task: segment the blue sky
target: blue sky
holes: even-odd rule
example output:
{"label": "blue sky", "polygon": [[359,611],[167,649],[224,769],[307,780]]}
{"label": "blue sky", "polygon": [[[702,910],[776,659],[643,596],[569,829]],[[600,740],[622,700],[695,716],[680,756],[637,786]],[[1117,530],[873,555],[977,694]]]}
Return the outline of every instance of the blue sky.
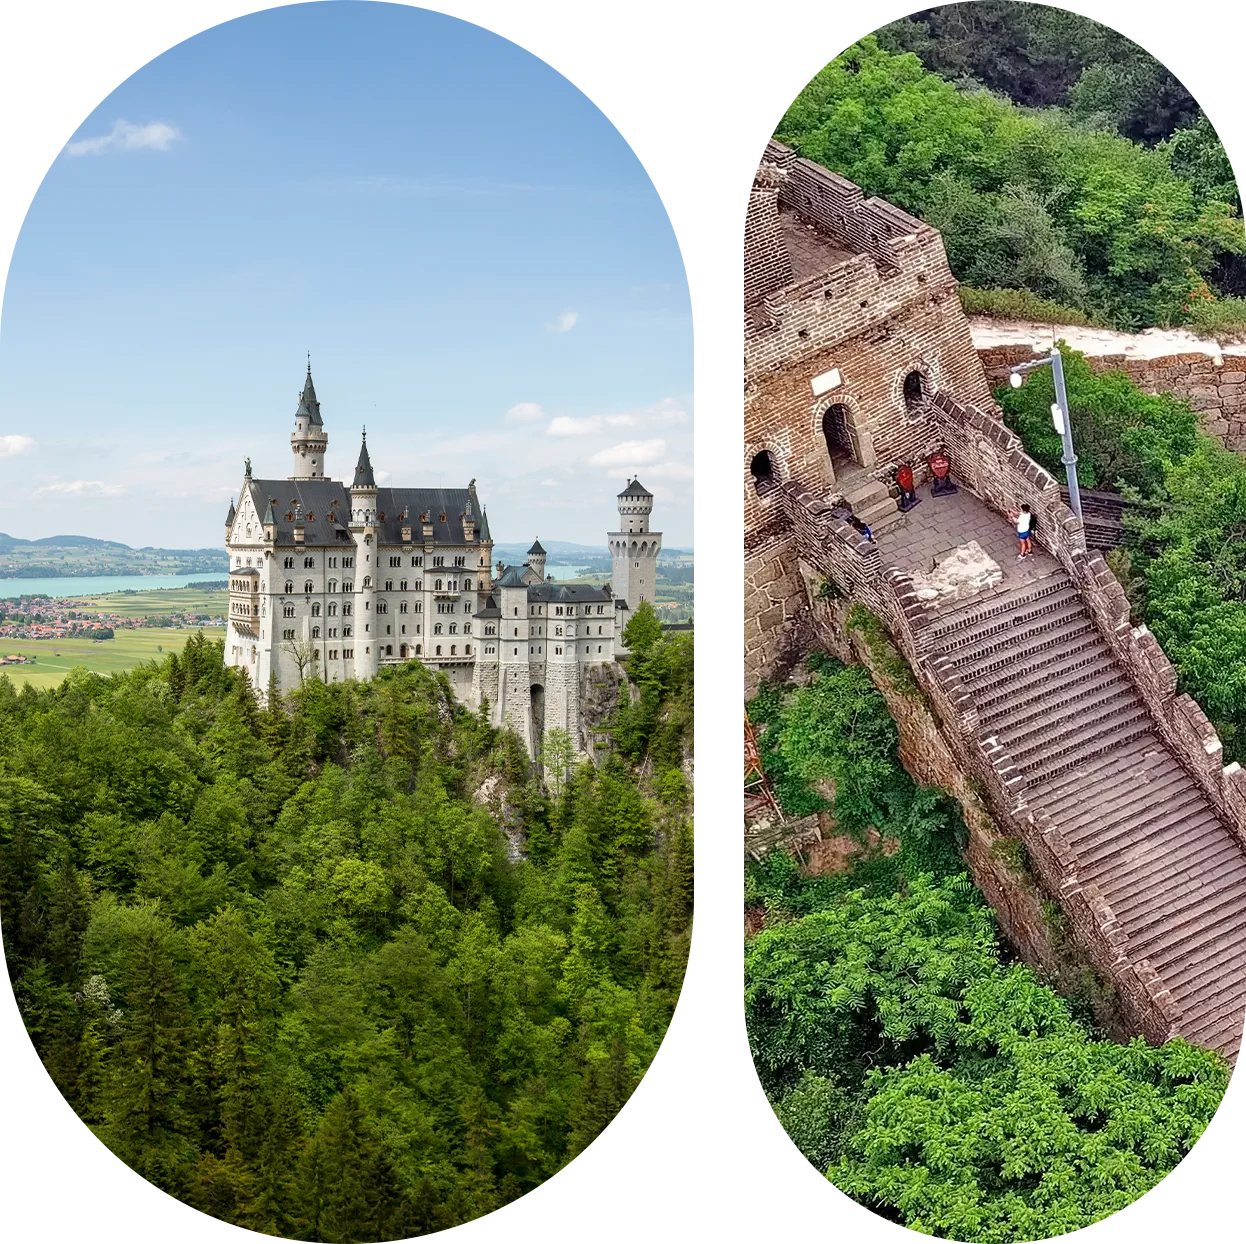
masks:
{"label": "blue sky", "polygon": [[692,333],[688,294],[678,246],[659,197],[625,140],[585,96],[541,60],[481,28],[421,9],[337,0],[266,11],[218,26],[166,52],[122,84],[77,128],[40,187],[16,245],[0,322],[0,531],[31,538],[71,531],[140,545],[203,546],[221,543],[224,515],[250,454],[257,475],[282,478],[291,472],[288,441],[308,350],[329,438],[328,473],[350,476],[364,423],[378,479],[397,485],[477,485],[497,541],[560,539],[598,545],[616,521],[614,496],[633,472],[656,494],[654,522],[670,547],[692,545]]}

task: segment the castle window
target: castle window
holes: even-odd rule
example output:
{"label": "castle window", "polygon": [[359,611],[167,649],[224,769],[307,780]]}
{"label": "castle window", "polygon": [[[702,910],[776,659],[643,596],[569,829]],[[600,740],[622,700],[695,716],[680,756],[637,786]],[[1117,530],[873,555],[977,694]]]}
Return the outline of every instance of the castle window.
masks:
{"label": "castle window", "polygon": [[292,594],[294,589],[292,581],[286,581],[284,589],[285,594]]}
{"label": "castle window", "polygon": [[405,615],[408,611],[408,602],[404,600],[399,603],[399,612]]}
{"label": "castle window", "polygon": [[314,626],[311,630],[311,637],[314,639],[320,638],[320,626]]}
{"label": "castle window", "polygon": [[345,580],[342,584],[342,590],[345,594],[353,591],[353,581],[349,580]]}
{"label": "castle window", "polygon": [[401,558],[398,556],[391,556],[389,559],[389,565],[392,567],[397,567],[401,565]]}
{"label": "castle window", "polygon": [[382,600],[377,602],[377,610],[378,614],[386,614],[388,611],[388,602]]}
{"label": "castle window", "polygon": [[448,591],[458,591],[458,584],[457,580],[448,580]]}
{"label": "castle window", "polygon": [[289,618],[294,617],[295,615],[294,604],[285,604],[283,607],[283,616]]}
{"label": "castle window", "polygon": [[304,569],[310,569],[314,568],[314,557],[306,557],[304,560]]}
{"label": "castle window", "polygon": [[472,651],[471,644],[465,646],[465,655],[471,655]]}
{"label": "castle window", "polygon": [[456,655],[456,645],[451,644],[450,649],[450,655]]}
{"label": "castle window", "polygon": [[441,591],[443,581],[440,579],[436,579],[434,589],[436,591]]}
{"label": "castle window", "polygon": [[344,568],[353,566],[353,556],[343,556],[342,561],[342,565]]}
{"label": "castle window", "polygon": [[603,632],[603,628],[599,625],[598,630],[600,636]]}
{"label": "castle window", "polygon": [[337,557],[329,557],[328,562],[328,568],[336,568],[338,564]]}
{"label": "castle window", "polygon": [[515,628],[514,629],[514,634],[517,638],[518,632],[518,631],[517,627]]}
{"label": "castle window", "polygon": [[400,634],[406,634],[406,626],[401,624],[400,629]]}
{"label": "castle window", "polygon": [[482,592],[485,590],[485,583],[483,579],[478,581],[478,590]]}
{"label": "castle window", "polygon": [[352,636],[352,626],[343,626],[342,631],[343,638]]}
{"label": "castle window", "polygon": [[294,636],[294,629],[287,629],[282,632],[283,640],[293,640]]}
{"label": "castle window", "polygon": [[414,607],[413,611],[418,614],[422,612],[422,602],[418,601],[414,602]]}
{"label": "castle window", "polygon": [[444,566],[444,556],[434,556],[431,564],[435,567],[440,567]]}
{"label": "castle window", "polygon": [[457,634],[457,624],[453,622],[449,624],[449,634]]}
{"label": "castle window", "polygon": [[328,638],[337,638],[338,632],[336,627],[328,629]]}
{"label": "castle window", "polygon": [[518,653],[518,649],[516,646],[513,650],[513,655],[517,655]]}
{"label": "castle window", "polygon": [[392,645],[386,645],[386,656],[393,656],[393,650]]}
{"label": "castle window", "polygon": [[442,652],[442,646],[437,644],[435,655],[440,656]]}
{"label": "castle window", "polygon": [[465,556],[456,556],[453,564],[457,567],[461,567],[465,566]]}
{"label": "castle window", "polygon": [[519,611],[517,607],[515,608],[514,609],[514,616],[518,616]]}
{"label": "castle window", "polygon": [[434,626],[434,634],[441,634],[443,629],[441,623],[436,623]]}
{"label": "castle window", "polygon": [[343,657],[346,659],[353,659],[353,648],[343,649]]}
{"label": "castle window", "polygon": [[314,583],[310,580],[306,580],[304,584],[304,592],[309,594],[314,591]]}
{"label": "castle window", "polygon": [[405,593],[408,589],[408,581],[405,579],[401,580],[400,579],[399,590]]}
{"label": "castle window", "polygon": [[416,643],[415,648],[415,653],[417,656],[422,654],[422,645]]}
{"label": "castle window", "polygon": [[371,587],[371,576],[365,576],[363,582],[363,588],[367,589]]}
{"label": "castle window", "polygon": [[597,650],[599,654],[602,652],[602,646],[598,644],[598,648]]}
{"label": "castle window", "polygon": [[328,616],[337,616],[338,608],[337,602],[329,602],[327,609]]}
{"label": "castle window", "polygon": [[283,568],[290,569],[294,567],[294,559],[291,555],[284,559],[284,564]]}
{"label": "castle window", "polygon": [[418,556],[411,556],[411,567],[418,567],[422,565],[422,557]]}
{"label": "castle window", "polygon": [[317,602],[312,604],[311,614],[314,618],[320,616],[321,612],[321,607],[319,602]]}
{"label": "castle window", "polygon": [[385,591],[393,591],[393,580],[385,580]]}
{"label": "castle window", "polygon": [[463,634],[471,634],[471,622],[465,622],[463,628]]}

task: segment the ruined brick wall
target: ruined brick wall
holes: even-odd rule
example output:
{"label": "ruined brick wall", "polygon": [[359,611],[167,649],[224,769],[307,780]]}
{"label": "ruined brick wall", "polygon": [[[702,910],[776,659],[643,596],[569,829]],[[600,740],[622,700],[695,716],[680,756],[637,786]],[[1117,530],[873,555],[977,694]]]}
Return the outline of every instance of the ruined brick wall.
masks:
{"label": "ruined brick wall", "polygon": [[[862,466],[887,479],[895,463],[919,460],[936,447],[926,409],[921,404],[911,410],[904,397],[904,378],[915,371],[922,377],[924,393],[946,388],[990,409],[992,401],[938,232],[880,199],[866,199],[859,187],[771,142],[751,199],[746,241],[746,289],[751,291],[745,313],[745,465],[765,449],[780,481],[795,480],[824,493],[835,478],[822,430],[823,415],[833,405],[844,405]],[[819,224],[855,254],[802,281],[774,288],[776,265],[772,251],[779,229],[776,202]],[[766,521],[753,489],[746,487],[746,530]]]}
{"label": "ruined brick wall", "polygon": [[[1188,401],[1199,415],[1203,429],[1227,448],[1237,452],[1246,452],[1246,355],[1225,353],[1220,364],[1206,354],[1189,353],[1152,358],[1139,358],[1121,354],[1087,355],[1087,361],[1094,371],[1122,371],[1145,392],[1170,394]],[[1026,344],[982,348],[978,353],[989,381],[994,386],[1006,384],[1010,367],[1039,356]]]}

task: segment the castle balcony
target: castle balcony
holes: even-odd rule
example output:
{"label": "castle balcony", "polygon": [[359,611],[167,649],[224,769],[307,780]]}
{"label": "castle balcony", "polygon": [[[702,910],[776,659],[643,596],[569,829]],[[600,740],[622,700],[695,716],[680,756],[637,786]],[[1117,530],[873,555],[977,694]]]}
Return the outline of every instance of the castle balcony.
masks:
{"label": "castle balcony", "polygon": [[229,618],[240,630],[242,623],[253,629],[246,633],[252,633],[260,615],[260,572],[254,568],[231,570],[229,578]]}

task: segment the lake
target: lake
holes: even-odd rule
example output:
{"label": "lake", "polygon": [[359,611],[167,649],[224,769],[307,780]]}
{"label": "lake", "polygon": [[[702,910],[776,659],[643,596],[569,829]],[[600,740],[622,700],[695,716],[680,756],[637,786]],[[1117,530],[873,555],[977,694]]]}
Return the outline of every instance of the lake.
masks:
{"label": "lake", "polygon": [[[0,599],[15,599],[22,595],[44,594],[56,598],[91,596],[128,590],[143,591],[182,588],[189,584],[224,580],[227,576],[227,570],[211,573],[166,576],[144,575],[0,579]],[[550,565],[545,572],[557,581],[577,578],[583,570],[577,566]]]}
{"label": "lake", "polygon": [[128,590],[143,591],[180,588],[199,582],[225,581],[228,571],[218,571],[213,573],[187,574],[163,576],[130,575],[0,579],[0,599],[15,599],[23,595],[44,594],[55,598],[80,597]]}

